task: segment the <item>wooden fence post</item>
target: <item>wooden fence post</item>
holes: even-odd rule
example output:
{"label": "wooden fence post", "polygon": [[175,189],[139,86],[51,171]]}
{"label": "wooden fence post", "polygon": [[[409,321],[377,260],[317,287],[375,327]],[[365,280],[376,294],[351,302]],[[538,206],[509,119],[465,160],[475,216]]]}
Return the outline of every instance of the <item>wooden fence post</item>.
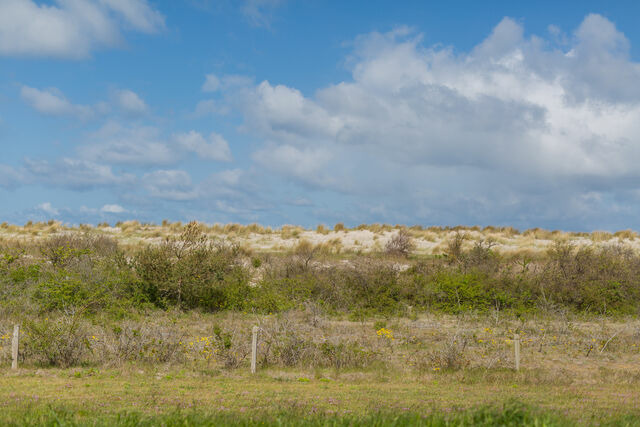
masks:
{"label": "wooden fence post", "polygon": [[15,370],[18,368],[18,361],[19,339],[19,331],[20,327],[16,324],[14,327],[12,342],[12,369]]}
{"label": "wooden fence post", "polygon": [[514,334],[514,342],[515,362],[515,367],[516,371],[519,371],[520,367],[520,337],[518,333]]}
{"label": "wooden fence post", "polygon": [[252,329],[252,344],[251,365],[251,373],[254,374],[256,373],[257,350],[258,336],[259,326],[254,326]]}

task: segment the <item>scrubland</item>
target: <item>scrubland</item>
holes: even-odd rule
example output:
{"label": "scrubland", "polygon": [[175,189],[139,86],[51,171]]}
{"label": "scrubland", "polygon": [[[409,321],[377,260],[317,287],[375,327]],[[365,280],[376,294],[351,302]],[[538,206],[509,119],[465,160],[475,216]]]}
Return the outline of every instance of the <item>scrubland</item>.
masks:
{"label": "scrubland", "polygon": [[[580,233],[488,227],[431,228],[372,225],[347,229],[341,224],[309,230],[289,225],[276,230],[259,226],[184,224],[143,225],[136,222],[71,228],[54,222],[19,226],[0,224],[0,422],[22,424],[200,424],[469,425],[554,425],[579,424],[640,425],[640,254],[635,231]],[[18,371],[11,371],[10,341],[14,323],[22,326]],[[258,373],[249,374],[251,327],[259,325]],[[521,371],[514,371],[513,334],[521,336]]]}

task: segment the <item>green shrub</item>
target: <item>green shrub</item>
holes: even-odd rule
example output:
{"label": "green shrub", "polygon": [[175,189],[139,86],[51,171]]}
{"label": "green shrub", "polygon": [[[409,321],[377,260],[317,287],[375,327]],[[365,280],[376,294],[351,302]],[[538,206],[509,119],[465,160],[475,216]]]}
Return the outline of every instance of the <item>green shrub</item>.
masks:
{"label": "green shrub", "polygon": [[235,246],[208,241],[203,234],[198,231],[198,224],[190,223],[178,240],[168,240],[160,246],[150,246],[137,253],[133,264],[140,281],[141,290],[149,301],[163,308],[173,305],[185,309],[201,308],[210,311],[225,309],[240,309],[249,295],[248,274],[238,261],[239,249]]}
{"label": "green shrub", "polygon": [[74,366],[81,362],[90,350],[87,330],[79,315],[75,313],[51,319],[47,318],[34,321],[27,321],[24,326],[25,336],[22,353],[24,357],[46,366],[67,367]]}
{"label": "green shrub", "polygon": [[39,303],[43,310],[47,311],[58,310],[62,310],[70,308],[83,306],[90,303],[91,299],[95,295],[91,295],[91,291],[81,279],[77,278],[62,271],[50,275],[47,279],[39,283],[33,296],[34,300]]}

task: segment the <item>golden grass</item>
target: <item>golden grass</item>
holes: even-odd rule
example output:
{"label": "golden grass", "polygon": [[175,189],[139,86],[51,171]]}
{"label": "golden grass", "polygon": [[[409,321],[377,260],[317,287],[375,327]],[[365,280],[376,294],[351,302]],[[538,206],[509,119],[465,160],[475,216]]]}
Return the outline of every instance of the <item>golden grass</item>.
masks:
{"label": "golden grass", "polygon": [[[640,321],[631,318],[614,320],[605,318],[585,320],[549,316],[540,319],[520,320],[502,317],[500,313],[489,316],[472,316],[418,315],[414,319],[400,318],[379,321],[383,326],[372,321],[351,321],[339,318],[326,318],[311,307],[305,311],[266,316],[256,316],[239,313],[202,314],[194,313],[155,314],[153,318],[126,322],[126,327],[135,329],[145,336],[161,331],[168,336],[181,337],[183,356],[175,358],[185,368],[222,368],[215,359],[203,359],[190,342],[198,343],[211,334],[212,325],[219,325],[223,330],[234,331],[235,339],[244,344],[249,343],[251,326],[258,323],[267,331],[285,325],[288,331],[304,341],[318,345],[325,343],[357,343],[359,347],[376,355],[372,365],[405,377],[430,374],[447,368],[441,356],[451,356],[462,369],[458,372],[482,372],[486,376],[498,375],[513,368],[513,333],[519,332],[522,342],[522,367],[540,382],[575,384],[635,384],[640,389]],[[107,366],[118,361],[102,358],[100,351],[113,345],[112,324],[103,327],[98,325],[91,326],[93,362],[96,366]],[[10,362],[10,337],[13,322],[3,318],[0,322],[0,366],[8,366]],[[382,326],[393,334],[393,340],[382,339],[376,332]]]}
{"label": "golden grass", "polygon": [[[468,249],[476,242],[491,239],[497,243],[492,250],[506,254],[529,253],[544,253],[548,247],[558,240],[571,242],[575,247],[595,245],[621,244],[640,251],[640,241],[638,233],[632,230],[623,230],[613,233],[605,231],[595,231],[591,233],[571,232],[533,228],[522,232],[511,227],[487,226],[483,228],[463,226],[447,227],[425,227],[418,225],[407,227],[401,225],[377,224],[362,224],[350,229],[342,223],[337,223],[330,229],[322,224],[310,230],[294,225],[284,225],[274,230],[255,223],[246,225],[234,223],[230,224],[201,224],[202,230],[212,238],[230,239],[246,248],[261,251],[286,251],[295,246],[299,239],[305,239],[316,245],[328,245],[339,249],[341,253],[358,252],[364,253],[380,251],[391,237],[401,228],[408,229],[413,238],[415,245],[414,255],[438,255],[444,253],[448,242],[457,232],[467,235],[464,245]],[[158,242],[169,237],[177,237],[184,229],[184,223],[164,220],[161,225],[142,224],[138,221],[119,222],[113,226],[103,223],[95,227],[88,225],[70,226],[54,221],[35,223],[31,222],[21,226],[4,223],[0,224],[0,241],[13,241],[28,244],[61,233],[97,233],[114,237],[127,248],[143,244]]]}

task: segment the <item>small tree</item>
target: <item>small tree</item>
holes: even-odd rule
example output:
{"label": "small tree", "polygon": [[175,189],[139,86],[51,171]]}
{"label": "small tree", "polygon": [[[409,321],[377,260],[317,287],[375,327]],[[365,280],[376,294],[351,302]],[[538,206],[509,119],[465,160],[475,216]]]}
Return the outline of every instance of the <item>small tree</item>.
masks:
{"label": "small tree", "polygon": [[307,240],[301,240],[294,249],[295,254],[304,264],[305,269],[308,268],[309,264],[319,250],[319,247],[314,245]]}
{"label": "small tree", "polygon": [[465,234],[461,233],[458,230],[453,237],[447,243],[446,255],[449,257],[450,262],[461,262],[464,257],[464,253],[463,246],[464,242],[469,237]]}
{"label": "small tree", "polygon": [[414,248],[413,240],[409,232],[405,229],[401,229],[389,240],[385,246],[385,253],[393,255],[407,257]]}

